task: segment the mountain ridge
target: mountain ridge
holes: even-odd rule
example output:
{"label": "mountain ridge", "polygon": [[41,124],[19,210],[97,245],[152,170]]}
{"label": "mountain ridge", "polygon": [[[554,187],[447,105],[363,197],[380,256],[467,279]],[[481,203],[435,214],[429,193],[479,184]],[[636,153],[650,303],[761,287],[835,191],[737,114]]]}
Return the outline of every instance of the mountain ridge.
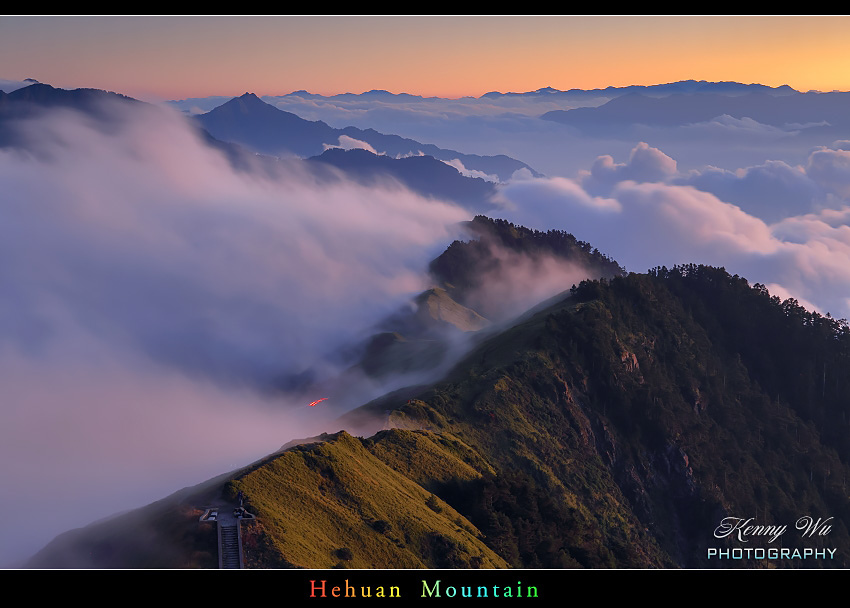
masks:
{"label": "mountain ridge", "polygon": [[487,212],[495,207],[494,198],[497,192],[495,184],[480,177],[463,175],[454,167],[429,155],[417,155],[399,158],[376,154],[368,150],[358,148],[347,150],[339,148],[329,148],[319,155],[307,158],[307,162],[315,166],[320,165],[332,166],[343,171],[351,179],[369,186],[378,183],[383,179],[391,178],[397,180],[411,190],[429,198],[455,201],[465,208],[475,212]]}
{"label": "mountain ridge", "polygon": [[[654,94],[667,94],[675,92],[685,92],[724,91],[728,94],[740,94],[752,91],[763,91],[775,94],[788,94],[800,92],[786,84],[775,87],[758,83],[743,83],[735,81],[712,81],[688,79],[684,80],[648,85],[609,86],[602,88],[584,89],[580,88],[560,89],[548,86],[525,92],[511,92],[491,91],[476,97],[480,99],[493,99],[501,97],[570,96],[583,95],[592,96],[618,94],[641,91]],[[313,93],[302,89],[281,95],[280,97],[293,96],[321,98],[335,98],[352,99],[373,97],[391,101],[401,101],[439,99],[453,99],[436,96],[424,96],[406,92],[394,93],[384,90],[374,90],[357,93],[346,92],[329,95]],[[476,96],[468,95],[460,98],[474,98]],[[273,98],[278,96],[267,96]]]}
{"label": "mountain ridge", "polygon": [[724,115],[737,119],[751,119],[763,124],[782,128],[791,125],[816,125],[820,123],[835,128],[847,128],[850,123],[846,110],[847,101],[850,97],[850,93],[796,93],[778,96],[759,91],[735,96],[724,95],[719,93],[677,93],[662,97],[653,97],[635,91],[615,98],[597,107],[584,107],[567,110],[555,110],[541,114],[541,119],[554,121],[588,131],[606,131],[631,125],[680,126],[707,122]]}
{"label": "mountain ridge", "polygon": [[[826,546],[850,549],[850,503],[842,486],[850,467],[846,396],[850,394],[850,378],[840,372],[850,364],[850,332],[846,322],[820,316],[720,268],[686,265],[581,282],[546,306],[476,344],[440,381],[391,393],[348,413],[338,424],[371,418],[385,428],[366,438],[338,432],[283,451],[219,483],[222,500],[233,501],[240,491],[257,522],[250,529],[250,563],[255,567],[418,567],[613,568],[844,567],[844,562],[718,561],[708,550],[735,548],[734,538],[718,539],[712,533],[723,518],[756,515],[760,523],[791,523],[803,515],[835,518]],[[814,541],[789,535],[782,546],[800,551]],[[98,552],[100,540],[77,540],[77,549]],[[298,505],[311,505],[309,518]]]}
{"label": "mountain ridge", "polygon": [[692,79],[652,85],[609,86],[604,88],[584,89],[575,88],[564,90],[547,87],[523,93],[503,93],[495,91],[484,94],[481,98],[496,98],[504,96],[564,96],[578,96],[619,95],[642,92],[651,95],[664,95],[676,93],[718,92],[724,92],[728,94],[742,94],[754,91],[759,91],[782,95],[798,92],[788,85],[773,87],[756,83],[746,84],[733,81],[714,81],[696,80]]}
{"label": "mountain ridge", "polygon": [[526,164],[504,155],[488,156],[462,153],[394,135],[383,134],[373,129],[361,129],[354,127],[334,128],[321,121],[308,121],[264,102],[254,95],[246,93],[223,104],[206,113],[197,115],[193,118],[216,138],[250,147],[261,153],[276,156],[312,157],[321,155],[327,147],[337,145],[343,136],[366,143],[376,150],[394,157],[410,156],[422,153],[444,161],[460,160],[467,169],[477,170],[489,175],[497,175],[501,181],[506,181],[517,171],[524,169],[535,175],[540,175]]}
{"label": "mountain ridge", "polygon": [[[247,534],[251,567],[472,568],[847,567],[841,560],[723,562],[711,557],[711,548],[740,549],[734,538],[719,540],[713,532],[726,517],[751,517],[765,525],[790,524],[792,532],[782,539],[786,549],[833,546],[844,559],[850,544],[847,474],[850,470],[850,332],[846,320],[822,316],[722,268],[689,264],[630,274],[591,245],[561,231],[538,232],[480,215],[466,225],[474,239],[452,243],[429,267],[434,286],[414,300],[424,333],[411,339],[392,329],[377,335],[367,346],[376,377],[386,368],[434,364],[440,355],[427,332],[442,323],[448,330],[476,336],[440,378],[387,393],[350,412],[328,433],[292,444],[257,462],[133,512],[63,535],[38,555],[37,567],[214,567],[209,533],[198,527],[198,514],[211,502],[229,509],[240,491],[257,519]],[[558,279],[556,294],[516,315],[501,308],[507,293],[481,291],[499,277],[519,292],[557,254],[580,256],[596,274],[585,280]],[[603,117],[636,101],[676,125],[690,114],[670,112],[670,104],[693,98],[679,93],[657,100],[633,91],[597,111]],[[816,539],[793,537],[793,522],[808,515],[834,520],[829,535]],[[221,115],[279,111],[249,92],[233,101]],[[327,150],[327,158],[383,160],[364,150]],[[789,95],[776,103],[790,109],[800,97]],[[734,98],[741,107],[763,92]],[[50,97],[52,87],[28,92]],[[527,264],[512,266],[517,251]],[[354,428],[371,428],[357,437]]]}

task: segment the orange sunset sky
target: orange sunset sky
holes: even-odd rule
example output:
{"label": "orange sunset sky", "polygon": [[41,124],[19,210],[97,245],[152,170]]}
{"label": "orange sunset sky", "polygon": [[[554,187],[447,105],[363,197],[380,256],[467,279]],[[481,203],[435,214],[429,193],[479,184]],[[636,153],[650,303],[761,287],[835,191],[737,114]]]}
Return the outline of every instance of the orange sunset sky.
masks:
{"label": "orange sunset sky", "polygon": [[663,83],[686,79],[753,82],[774,86],[787,84],[799,90],[850,90],[850,16],[715,16],[697,16],[6,16],[0,17],[0,79],[33,78],[62,88],[93,87],[116,91],[149,100],[237,94],[249,91],[262,95],[275,95],[303,89],[322,95],[378,89],[442,97],[478,96],[492,90],[524,92],[547,86],[563,89]]}

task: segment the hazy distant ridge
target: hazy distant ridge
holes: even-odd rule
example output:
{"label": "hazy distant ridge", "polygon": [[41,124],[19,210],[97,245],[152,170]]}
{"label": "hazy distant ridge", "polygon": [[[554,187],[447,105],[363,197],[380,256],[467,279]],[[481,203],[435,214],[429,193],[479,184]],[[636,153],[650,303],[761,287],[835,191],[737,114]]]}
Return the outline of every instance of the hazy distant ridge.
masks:
{"label": "hazy distant ridge", "polygon": [[725,115],[737,119],[751,119],[763,124],[779,127],[819,125],[823,126],[842,127],[850,125],[850,114],[847,110],[850,93],[843,92],[821,93],[792,93],[785,95],[775,95],[764,92],[752,92],[741,95],[732,95],[716,93],[692,94],[678,93],[659,98],[635,92],[617,97],[598,107],[586,107],[546,112],[541,118],[581,128],[639,124],[661,126],[674,126],[705,122]]}
{"label": "hazy distant ridge", "polygon": [[380,133],[372,129],[361,129],[354,127],[336,129],[321,121],[309,121],[266,103],[252,93],[245,93],[198,117],[199,123],[216,138],[244,145],[264,154],[279,156],[293,156],[308,157],[320,155],[329,147],[339,144],[341,137],[349,138],[363,144],[367,144],[378,152],[397,157],[424,154],[446,161],[460,160],[466,168],[497,176],[501,180],[507,180],[518,170],[525,169],[537,175],[527,164],[503,155],[489,156],[469,155],[393,135]]}

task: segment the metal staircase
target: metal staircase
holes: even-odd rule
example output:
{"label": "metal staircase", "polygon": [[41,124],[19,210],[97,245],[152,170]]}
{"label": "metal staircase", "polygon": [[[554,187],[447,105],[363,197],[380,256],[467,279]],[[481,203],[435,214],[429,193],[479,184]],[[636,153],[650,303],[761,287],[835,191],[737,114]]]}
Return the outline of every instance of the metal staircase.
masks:
{"label": "metal staircase", "polygon": [[238,569],[242,568],[242,558],[241,545],[239,535],[238,520],[233,525],[226,525],[222,522],[219,523],[219,556],[220,568],[225,569]]}
{"label": "metal staircase", "polygon": [[232,512],[226,507],[221,510],[217,507],[209,507],[200,518],[200,523],[213,523],[217,526],[219,569],[244,569],[244,562],[241,533],[241,520],[254,520],[254,515],[249,513],[241,507]]}

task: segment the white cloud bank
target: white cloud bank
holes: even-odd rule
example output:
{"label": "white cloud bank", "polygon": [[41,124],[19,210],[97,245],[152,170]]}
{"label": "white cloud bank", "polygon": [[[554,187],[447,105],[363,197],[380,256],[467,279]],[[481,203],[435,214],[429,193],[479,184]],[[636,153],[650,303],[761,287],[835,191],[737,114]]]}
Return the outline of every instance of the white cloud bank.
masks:
{"label": "white cloud bank", "polygon": [[8,516],[0,528],[4,540],[0,566],[33,552],[56,534],[125,508],[136,507],[266,454],[291,439],[333,429],[315,419],[323,413],[273,398],[254,388],[269,386],[281,374],[298,372],[360,336],[360,332],[422,288],[425,264],[452,240],[451,226],[469,216],[453,206],[423,199],[401,189],[367,188],[339,180],[325,186],[283,162],[275,175],[235,171],[220,153],[204,145],[178,115],[152,107],[104,127],[69,111],[19,125],[32,147],[30,151],[0,150],[0,337],[0,482],[6,490],[0,506]]}
{"label": "white cloud bank", "polygon": [[338,139],[338,145],[328,144],[323,144],[323,149],[341,149],[345,150],[360,149],[366,150],[376,155],[380,154],[368,143],[346,135],[340,135]]}
{"label": "white cloud bank", "polygon": [[[839,317],[850,317],[850,208],[845,199],[850,193],[850,154],[841,149],[820,148],[812,152],[806,167],[791,167],[782,163],[770,163],[734,172],[677,173],[675,161],[662,152],[643,143],[635,147],[627,163],[617,164],[607,155],[597,159],[590,171],[582,172],[577,179],[556,178],[514,181],[500,191],[508,206],[501,217],[539,230],[563,229],[588,242],[633,271],[643,272],[655,266],[685,263],[700,263],[721,266],[752,281],[774,286],[774,291]],[[778,219],[771,224],[744,209],[757,209],[757,198],[784,191],[786,198],[773,201]],[[723,198],[710,190],[724,193]]]}
{"label": "white cloud bank", "polygon": [[[154,111],[106,130],[68,113],[24,126],[36,154],[0,151],[0,280],[5,288],[0,294],[0,483],[17,490],[0,505],[6,512],[26,501],[26,510],[0,530],[6,539],[0,563],[22,556],[65,529],[143,503],[269,452],[289,439],[330,429],[285,404],[273,403],[250,388],[272,381],[282,371],[298,371],[322,359],[423,287],[421,270],[453,239],[449,226],[467,217],[463,211],[398,189],[374,189],[339,181],[324,186],[283,162],[277,175],[263,177],[233,170],[221,155],[205,146],[173,114]],[[850,174],[846,144],[815,149],[800,166],[774,161],[736,171],[709,169],[682,173],[675,159],[647,143],[635,146],[625,163],[605,154],[576,178],[516,179],[502,188],[506,219],[538,230],[563,229],[588,242],[633,271],[690,262],[718,265],[834,316],[850,317]],[[61,517],[53,505],[65,504]]]}

